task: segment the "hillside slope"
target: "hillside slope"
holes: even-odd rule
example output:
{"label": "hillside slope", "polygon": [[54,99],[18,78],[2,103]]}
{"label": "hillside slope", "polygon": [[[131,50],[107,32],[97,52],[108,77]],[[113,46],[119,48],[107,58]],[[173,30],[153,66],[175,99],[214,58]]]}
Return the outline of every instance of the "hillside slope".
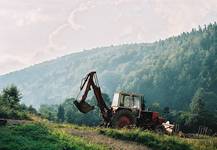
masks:
{"label": "hillside slope", "polygon": [[28,150],[61,149],[74,150],[105,150],[109,149],[116,150],[135,150],[184,150],[217,150],[217,137],[202,136],[198,136],[190,138],[182,138],[176,135],[167,135],[157,134],[153,132],[145,130],[137,129],[121,129],[121,130],[105,128],[93,128],[85,126],[79,126],[71,124],[62,124],[52,123],[45,120],[38,120],[27,123],[26,122],[19,124],[12,124],[4,126],[0,126],[0,149],[4,149],[13,150],[13,149]]}
{"label": "hillside slope", "polygon": [[81,78],[89,71],[96,70],[98,74],[100,84],[103,92],[108,93],[111,97],[113,92],[120,90],[143,93],[147,102],[150,103],[157,101],[164,106],[168,105],[180,109],[186,108],[189,104],[193,95],[198,88],[202,87],[207,91],[217,93],[217,26],[216,23],[197,30],[193,30],[189,33],[184,33],[179,36],[166,39],[166,40],[148,44],[137,44],[103,47],[72,54],[53,60],[36,65],[25,69],[1,76],[0,77],[0,89],[12,83],[18,86],[23,94],[23,102],[27,104],[32,104],[37,107],[40,104],[49,104],[62,102],[66,97],[75,97],[79,88]]}

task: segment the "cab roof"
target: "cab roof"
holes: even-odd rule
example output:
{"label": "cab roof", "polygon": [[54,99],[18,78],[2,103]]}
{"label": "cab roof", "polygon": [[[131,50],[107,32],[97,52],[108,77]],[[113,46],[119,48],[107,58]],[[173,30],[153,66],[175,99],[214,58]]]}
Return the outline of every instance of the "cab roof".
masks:
{"label": "cab roof", "polygon": [[133,93],[129,93],[121,91],[122,92],[115,92],[118,94],[130,96],[134,96],[143,97],[145,95],[141,94]]}

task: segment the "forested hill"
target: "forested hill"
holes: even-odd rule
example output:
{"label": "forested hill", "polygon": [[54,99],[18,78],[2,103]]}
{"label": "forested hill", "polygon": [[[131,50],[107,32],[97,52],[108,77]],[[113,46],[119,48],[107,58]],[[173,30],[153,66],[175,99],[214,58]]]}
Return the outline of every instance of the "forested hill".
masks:
{"label": "forested hill", "polygon": [[118,91],[125,91],[143,93],[147,103],[159,102],[164,106],[168,106],[180,109],[188,108],[192,98],[197,90],[202,88],[207,92],[213,95],[217,94],[217,24],[215,23],[196,30],[193,29],[190,33],[184,33],[176,37],[172,37],[165,40],[147,44],[133,44],[107,47],[103,47],[72,54],[27,68],[23,70],[0,76],[0,89],[12,83],[18,86],[23,94],[23,101],[27,104],[32,104],[37,107],[40,104],[49,104],[62,102],[66,97],[75,97],[79,89],[80,81],[89,71],[96,70],[98,74],[100,84],[104,93],[108,93],[112,97],[113,92]]}

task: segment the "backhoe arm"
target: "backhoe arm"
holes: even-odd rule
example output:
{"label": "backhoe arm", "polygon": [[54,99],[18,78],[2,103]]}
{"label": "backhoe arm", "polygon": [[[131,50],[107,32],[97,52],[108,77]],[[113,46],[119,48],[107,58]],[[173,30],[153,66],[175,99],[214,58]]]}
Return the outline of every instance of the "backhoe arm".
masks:
{"label": "backhoe arm", "polygon": [[84,93],[81,98],[80,101],[74,101],[74,103],[81,112],[86,113],[94,109],[94,106],[92,106],[85,102],[86,99],[88,94],[92,87],[95,96],[97,101],[97,104],[99,108],[103,118],[106,122],[109,122],[111,117],[111,110],[106,104],[102,96],[101,90],[99,86],[96,74],[96,72],[91,72],[81,81],[83,81],[80,88],[81,92],[84,88]]}

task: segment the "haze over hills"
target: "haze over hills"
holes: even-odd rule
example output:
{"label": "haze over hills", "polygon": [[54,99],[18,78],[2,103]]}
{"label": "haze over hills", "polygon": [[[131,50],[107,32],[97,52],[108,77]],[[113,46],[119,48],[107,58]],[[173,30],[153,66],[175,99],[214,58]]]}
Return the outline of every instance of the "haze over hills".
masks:
{"label": "haze over hills", "polygon": [[169,38],[165,40],[147,44],[134,44],[115,46],[97,48],[90,50],[77,53],[73,53],[69,55],[39,64],[35,65],[25,69],[0,76],[0,88],[4,88],[8,85],[13,84],[17,85],[23,94],[23,102],[27,104],[31,104],[37,107],[41,104],[51,104],[63,102],[66,97],[75,97],[79,89],[81,79],[90,71],[96,70],[103,93],[108,93],[111,98],[115,91],[123,91],[144,93],[147,103],[159,102],[164,106],[170,106],[179,109],[185,109],[189,104],[193,96],[198,89],[202,87],[208,92],[217,93],[217,25],[214,23],[197,30],[193,29],[191,33],[184,33],[179,36]]}

